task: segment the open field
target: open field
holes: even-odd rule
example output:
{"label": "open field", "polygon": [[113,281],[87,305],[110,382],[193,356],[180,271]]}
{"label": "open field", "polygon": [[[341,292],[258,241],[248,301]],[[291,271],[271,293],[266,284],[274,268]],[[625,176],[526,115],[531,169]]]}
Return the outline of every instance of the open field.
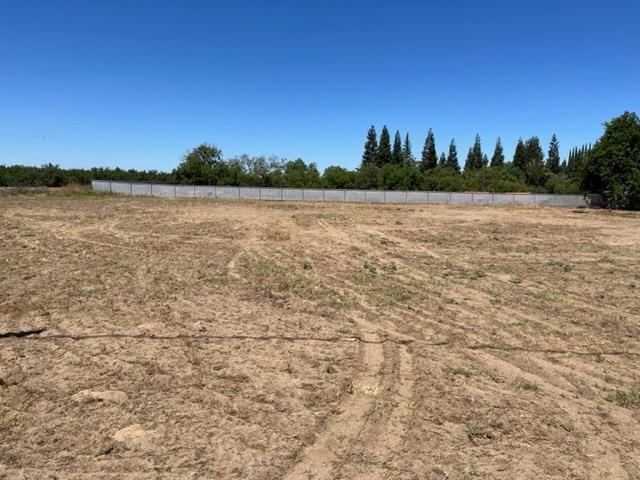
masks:
{"label": "open field", "polygon": [[640,479],[640,214],[545,208],[357,205],[343,204],[225,202],[130,197],[20,195],[0,197],[0,334],[46,327],[40,335],[0,337],[0,478],[219,478],[262,479],[399,478],[406,479]]}

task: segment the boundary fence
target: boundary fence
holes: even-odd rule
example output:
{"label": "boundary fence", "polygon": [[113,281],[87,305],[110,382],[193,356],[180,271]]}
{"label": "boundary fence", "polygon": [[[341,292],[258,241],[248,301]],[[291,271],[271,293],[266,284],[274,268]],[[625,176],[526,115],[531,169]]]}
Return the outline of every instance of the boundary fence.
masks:
{"label": "boundary fence", "polygon": [[249,187],[180,185],[158,183],[92,180],[92,189],[97,192],[139,196],[176,197],[200,197],[220,199],[245,199],[250,200],[340,202],[400,204],[447,204],[524,205],[573,207],[580,207],[600,205],[602,201],[599,195],[574,195],[527,193],[456,192],[428,191],[393,191],[338,189],[316,189]]}

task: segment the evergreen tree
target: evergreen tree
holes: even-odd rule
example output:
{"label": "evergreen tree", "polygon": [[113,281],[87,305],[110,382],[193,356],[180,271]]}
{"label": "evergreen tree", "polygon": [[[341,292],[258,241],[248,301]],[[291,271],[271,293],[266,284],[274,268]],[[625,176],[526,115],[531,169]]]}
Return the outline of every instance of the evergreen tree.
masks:
{"label": "evergreen tree", "polygon": [[378,146],[377,143],[377,136],[376,131],[373,125],[369,129],[367,135],[366,141],[364,147],[364,151],[362,157],[362,166],[371,165],[375,164]]}
{"label": "evergreen tree", "polygon": [[482,153],[480,136],[477,134],[475,138],[474,144],[472,148],[470,148],[469,153],[467,157],[467,162],[465,165],[465,170],[472,170],[479,169],[483,167],[485,158]]}
{"label": "evergreen tree", "polygon": [[408,164],[409,165],[413,165],[415,159],[413,156],[412,152],[412,148],[408,132],[405,137],[404,143],[403,145],[402,154],[404,163]]}
{"label": "evergreen tree", "polygon": [[544,154],[538,137],[534,136],[525,141],[524,150],[526,161],[524,170],[527,181],[529,185],[543,185],[548,178],[549,175],[544,162]]}
{"label": "evergreen tree", "polygon": [[491,161],[491,166],[493,167],[502,166],[504,163],[504,153],[500,137],[498,137],[496,141],[495,149]]}
{"label": "evergreen tree", "polygon": [[392,155],[390,139],[389,132],[385,124],[382,129],[378,146],[375,163],[378,166],[382,166],[391,163],[392,159]]}
{"label": "evergreen tree", "polygon": [[483,154],[482,157],[482,167],[484,167],[488,166],[488,162],[489,164],[488,158],[486,154]]}
{"label": "evergreen tree", "polygon": [[446,166],[446,157],[444,152],[442,152],[440,156],[440,158],[438,164],[441,168],[442,167]]}
{"label": "evergreen tree", "polygon": [[515,150],[512,165],[517,168],[524,172],[527,161],[525,149],[525,145],[522,139],[523,138],[519,138]]}
{"label": "evergreen tree", "polygon": [[468,151],[467,157],[465,163],[465,172],[467,171],[471,171],[475,169],[475,159],[472,146],[470,147]]}
{"label": "evergreen tree", "polygon": [[421,169],[424,171],[432,169],[436,167],[438,159],[436,151],[434,134],[430,128],[425,141],[421,159]]}
{"label": "evergreen tree", "polygon": [[459,172],[460,168],[458,160],[457,151],[454,138],[450,143],[448,155],[446,165],[447,167],[452,168]]}
{"label": "evergreen tree", "polygon": [[533,136],[525,142],[525,154],[526,162],[529,163],[533,162],[536,163],[542,163],[544,166],[544,154],[540,142],[539,138],[537,136]]}
{"label": "evergreen tree", "polygon": [[399,165],[403,163],[402,144],[401,137],[399,131],[396,131],[394,139],[392,154],[392,163]]}
{"label": "evergreen tree", "polygon": [[592,150],[591,144],[587,145],[583,145],[581,148],[575,147],[570,151],[567,162],[566,169],[567,174],[571,179],[579,181],[583,179],[587,162]]}
{"label": "evergreen tree", "polygon": [[546,165],[549,170],[554,173],[558,173],[560,170],[560,161],[559,146],[559,142],[555,133],[554,132],[549,146],[547,163]]}

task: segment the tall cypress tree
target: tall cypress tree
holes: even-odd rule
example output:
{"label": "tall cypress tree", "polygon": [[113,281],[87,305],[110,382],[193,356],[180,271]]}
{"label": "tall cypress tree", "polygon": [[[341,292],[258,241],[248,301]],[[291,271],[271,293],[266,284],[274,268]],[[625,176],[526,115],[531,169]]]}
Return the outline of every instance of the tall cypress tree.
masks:
{"label": "tall cypress tree", "polygon": [[438,157],[437,157],[434,134],[433,135],[432,129],[429,129],[426,137],[422,153],[421,162],[421,169],[424,171],[435,168],[437,165]]}
{"label": "tall cypress tree", "polygon": [[481,147],[481,143],[480,136],[477,134],[475,138],[474,144],[472,148],[470,148],[469,152],[465,166],[465,170],[470,170],[479,169],[484,166],[484,159]]}
{"label": "tall cypress tree", "polygon": [[560,170],[560,164],[559,143],[558,138],[554,132],[549,146],[547,162],[546,167],[552,172],[557,174]]}
{"label": "tall cypress tree", "polygon": [[503,166],[504,162],[504,153],[500,137],[498,137],[496,141],[495,149],[491,161],[491,167]]}
{"label": "tall cypress tree", "polygon": [[392,163],[399,165],[403,163],[402,146],[402,142],[401,137],[399,131],[396,131],[394,139],[393,147],[392,152]]}
{"label": "tall cypress tree", "polygon": [[448,168],[452,168],[459,172],[460,171],[460,167],[457,154],[457,151],[454,138],[450,143],[448,156],[447,158],[446,165]]}
{"label": "tall cypress tree", "polygon": [[526,153],[525,149],[525,145],[522,139],[523,138],[519,138],[515,150],[512,165],[517,168],[524,172],[527,161]]}
{"label": "tall cypress tree", "polygon": [[439,167],[443,167],[446,166],[446,157],[444,152],[441,152],[440,159],[439,157],[438,165]]}
{"label": "tall cypress tree", "polygon": [[475,169],[475,159],[472,146],[470,147],[468,151],[468,152],[464,167],[465,171],[470,171]]}
{"label": "tall cypress tree", "polygon": [[548,177],[548,173],[545,167],[544,159],[544,155],[538,136],[533,136],[526,141],[524,147],[526,161],[524,170],[527,182],[530,185],[543,185]]}
{"label": "tall cypress tree", "polygon": [[403,160],[405,164],[411,165],[415,162],[415,158],[413,156],[412,152],[412,148],[408,133],[407,132],[404,142],[402,152]]}
{"label": "tall cypress tree", "polygon": [[377,136],[376,131],[374,126],[372,125],[367,132],[367,136],[362,157],[362,166],[371,165],[375,164],[378,146],[377,141]]}
{"label": "tall cypress tree", "polygon": [[538,165],[544,165],[544,154],[540,142],[539,138],[537,136],[533,136],[525,142],[525,151],[526,163],[534,163]]}
{"label": "tall cypress tree", "polygon": [[376,155],[375,165],[382,166],[391,163],[392,159],[392,153],[391,149],[390,136],[386,124],[381,131],[380,138]]}

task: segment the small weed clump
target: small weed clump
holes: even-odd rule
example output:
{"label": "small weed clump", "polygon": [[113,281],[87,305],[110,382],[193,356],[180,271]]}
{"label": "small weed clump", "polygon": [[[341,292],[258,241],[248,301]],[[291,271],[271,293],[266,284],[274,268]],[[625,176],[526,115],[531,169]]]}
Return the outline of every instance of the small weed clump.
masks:
{"label": "small weed clump", "polygon": [[312,264],[308,261],[304,261],[302,266],[304,270],[311,270],[312,268]]}
{"label": "small weed clump", "polygon": [[615,392],[607,396],[605,400],[616,403],[620,406],[628,408],[635,406],[640,406],[640,385],[628,390],[620,389],[616,389]]}
{"label": "small weed clump", "polygon": [[476,270],[472,273],[470,278],[474,280],[475,280],[486,277],[486,272],[480,269],[479,269],[477,270]]}
{"label": "small weed clump", "polygon": [[451,376],[458,375],[463,376],[467,378],[471,377],[472,373],[468,368],[460,366],[453,367],[449,366],[451,367],[446,367],[443,369],[444,373]]}
{"label": "small weed clump", "polygon": [[573,267],[569,264],[561,261],[550,261],[549,264],[551,266],[559,269],[564,272],[568,272],[572,271]]}
{"label": "small weed clump", "polygon": [[377,275],[377,269],[375,265],[367,261],[365,261],[363,265],[364,268],[372,275]]}
{"label": "small weed clump", "polygon": [[524,390],[531,391],[537,391],[538,389],[538,385],[534,382],[530,380],[526,379],[522,379],[519,384],[519,387]]}
{"label": "small weed clump", "polygon": [[478,472],[475,463],[470,463],[465,469],[463,475],[463,480],[469,480],[472,478],[477,476]]}
{"label": "small weed clump", "polygon": [[492,433],[483,427],[474,425],[469,425],[467,431],[467,438],[472,441],[477,438],[488,438],[488,439],[492,438]]}
{"label": "small weed clump", "polygon": [[522,280],[517,276],[513,276],[510,278],[510,282],[516,284],[521,284],[522,282]]}

